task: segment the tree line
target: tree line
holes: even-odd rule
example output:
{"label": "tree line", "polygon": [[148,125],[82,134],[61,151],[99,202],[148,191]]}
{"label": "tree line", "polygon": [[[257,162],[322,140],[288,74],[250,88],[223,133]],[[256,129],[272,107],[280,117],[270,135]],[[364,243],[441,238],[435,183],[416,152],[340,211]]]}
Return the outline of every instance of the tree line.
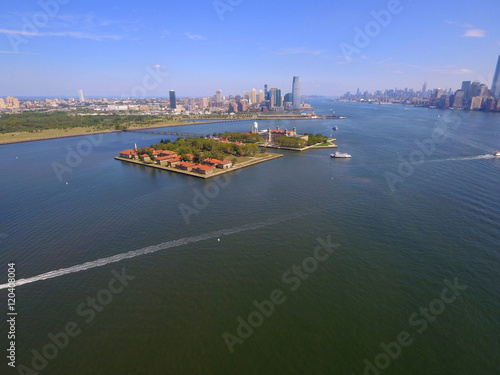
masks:
{"label": "tree line", "polygon": [[[193,162],[200,163],[207,158],[212,158],[220,160],[228,159],[235,163],[238,156],[245,157],[250,157],[254,156],[260,150],[256,144],[247,144],[239,146],[233,143],[225,143],[212,139],[185,137],[187,138],[180,137],[173,142],[168,139],[159,141],[161,142],[149,146],[157,150],[168,150],[173,151],[182,157],[185,162],[190,160],[188,154],[193,155]],[[143,146],[138,153],[146,153],[154,160],[151,150]]]}
{"label": "tree line", "polygon": [[50,113],[30,112],[23,112],[19,114],[2,114],[0,117],[0,133],[21,132],[35,132],[50,129],[66,129],[78,127],[94,127],[101,130],[108,130],[113,129],[120,130],[124,129],[133,124],[150,124],[164,120],[164,119],[157,116],[147,115],[77,115],[59,111],[55,111]]}

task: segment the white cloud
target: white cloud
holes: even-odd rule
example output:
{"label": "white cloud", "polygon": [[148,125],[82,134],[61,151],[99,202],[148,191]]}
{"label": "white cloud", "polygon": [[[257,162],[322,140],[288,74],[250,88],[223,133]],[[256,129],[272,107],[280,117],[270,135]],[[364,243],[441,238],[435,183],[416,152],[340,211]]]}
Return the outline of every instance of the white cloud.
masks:
{"label": "white cloud", "polygon": [[486,35],[486,31],[485,30],[477,29],[469,29],[461,36],[466,37],[477,37],[481,38],[485,36]]}
{"label": "white cloud", "polygon": [[307,54],[318,55],[326,51],[322,50],[314,50],[303,47],[293,47],[291,48],[287,48],[276,51],[270,52],[276,55],[288,55],[303,54]]}
{"label": "white cloud", "polygon": [[89,39],[98,41],[109,40],[119,40],[122,38],[117,35],[109,35],[103,34],[103,35],[78,32],[73,32],[69,31],[63,32],[36,32],[26,31],[7,29],[0,29],[0,34],[11,34],[27,36],[34,37],[69,37],[81,39]]}
{"label": "white cloud", "polygon": [[192,40],[198,41],[202,41],[206,39],[204,36],[193,34],[188,33],[190,32],[186,32],[184,35],[188,38]]}
{"label": "white cloud", "polygon": [[463,69],[456,70],[451,73],[459,75],[464,74],[469,75],[474,73],[474,71],[470,69],[462,68]]}

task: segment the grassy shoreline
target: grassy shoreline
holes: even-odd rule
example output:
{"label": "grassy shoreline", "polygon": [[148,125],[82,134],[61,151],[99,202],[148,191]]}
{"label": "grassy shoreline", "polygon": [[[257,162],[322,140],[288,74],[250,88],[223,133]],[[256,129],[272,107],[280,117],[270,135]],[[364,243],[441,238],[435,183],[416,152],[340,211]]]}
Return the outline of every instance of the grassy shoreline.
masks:
{"label": "grassy shoreline", "polygon": [[[93,126],[89,127],[77,127],[65,129],[46,129],[34,132],[13,132],[0,134],[0,145],[47,140],[70,137],[118,132],[122,132],[124,130],[108,129],[104,129]],[[149,124],[142,126],[131,126],[126,129],[128,130],[149,129],[167,127],[173,127],[197,125],[219,122],[223,121],[225,119],[217,119],[201,119],[204,121],[188,121],[184,120],[166,121],[153,124]],[[247,121],[254,120],[256,119],[237,119],[237,121]],[[274,118],[260,118],[256,120],[270,120]],[[318,146],[321,147],[332,147],[330,146]]]}
{"label": "grassy shoreline", "polygon": [[[37,141],[80,136],[117,132],[121,132],[124,130],[108,129],[99,129],[95,127],[74,127],[76,128],[62,129],[48,129],[36,132],[16,132],[0,134],[0,145],[13,144],[17,143]],[[153,124],[149,124],[146,126],[130,126],[128,130],[146,129],[153,128],[198,125],[201,123],[195,122],[181,122],[177,121],[175,122],[165,122]]]}

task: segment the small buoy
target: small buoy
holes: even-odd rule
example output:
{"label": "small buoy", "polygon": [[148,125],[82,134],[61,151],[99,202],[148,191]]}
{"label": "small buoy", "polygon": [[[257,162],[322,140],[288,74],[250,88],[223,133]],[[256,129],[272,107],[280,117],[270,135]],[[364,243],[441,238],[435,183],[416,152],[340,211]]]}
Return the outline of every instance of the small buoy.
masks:
{"label": "small buoy", "polygon": [[218,242],[220,242],[220,238],[218,238]]}
{"label": "small buoy", "polygon": [[66,182],[66,185],[68,185],[68,182]]}
{"label": "small buoy", "polygon": [[18,159],[18,156],[16,156],[16,159]]}

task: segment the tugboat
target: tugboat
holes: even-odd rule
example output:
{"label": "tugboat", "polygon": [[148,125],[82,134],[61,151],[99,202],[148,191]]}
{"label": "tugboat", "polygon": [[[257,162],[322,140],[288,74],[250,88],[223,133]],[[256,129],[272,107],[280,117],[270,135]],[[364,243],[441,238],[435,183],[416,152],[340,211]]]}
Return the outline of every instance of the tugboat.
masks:
{"label": "tugboat", "polygon": [[347,153],[337,152],[333,154],[331,154],[329,155],[333,158],[349,158],[353,157],[349,154]]}

